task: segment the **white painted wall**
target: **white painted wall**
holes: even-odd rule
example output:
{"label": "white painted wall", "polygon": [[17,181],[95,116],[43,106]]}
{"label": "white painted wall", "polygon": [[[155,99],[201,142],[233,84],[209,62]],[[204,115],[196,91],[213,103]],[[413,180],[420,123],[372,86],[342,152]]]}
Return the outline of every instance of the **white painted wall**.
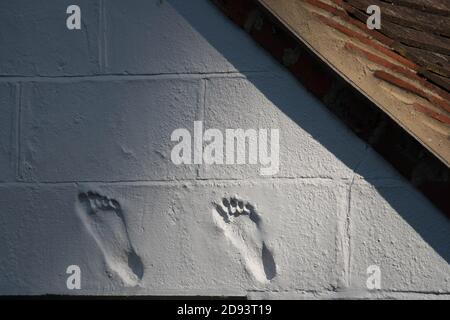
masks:
{"label": "white painted wall", "polygon": [[[350,132],[243,32],[230,22],[208,1],[161,1],[77,0],[82,12],[82,30],[67,31],[65,10],[71,1],[19,1],[0,2],[0,228],[0,294],[105,294],[192,295],[228,295],[255,298],[405,298],[450,298],[450,222],[370,149]],[[178,128],[192,129],[194,120],[203,121],[206,128],[278,128],[280,132],[280,172],[272,177],[259,176],[259,165],[209,166],[202,165],[176,166],[170,161],[172,131]],[[253,206],[250,216],[243,215],[224,220],[217,205],[237,195]],[[69,290],[66,286],[66,267],[77,264],[81,270],[81,290]],[[381,271],[381,290],[368,291],[366,268],[377,264]]]}

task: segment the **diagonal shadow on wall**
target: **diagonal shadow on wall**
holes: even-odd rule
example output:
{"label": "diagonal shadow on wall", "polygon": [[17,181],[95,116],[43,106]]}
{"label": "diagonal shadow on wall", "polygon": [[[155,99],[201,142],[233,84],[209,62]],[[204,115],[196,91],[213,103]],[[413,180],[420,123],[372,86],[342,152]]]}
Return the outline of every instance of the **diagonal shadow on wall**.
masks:
{"label": "diagonal shadow on wall", "polygon": [[[275,106],[310,135],[339,160],[354,172],[353,180],[349,185],[362,178],[370,183],[384,199],[387,205],[393,208],[407,224],[443,258],[450,264],[450,220],[434,207],[432,203],[399,174],[386,162],[366,143],[349,130],[323,103],[316,99],[274,59],[274,68],[265,66],[257,70],[250,70],[247,63],[255,57],[249,56],[239,55],[239,50],[229,39],[234,36],[237,28],[242,34],[246,33],[230,21],[210,2],[200,1],[179,1],[173,0],[168,2],[200,35],[239,71],[247,75],[247,79]],[[329,97],[335,103],[337,112],[345,112],[346,108],[363,110],[359,112],[361,128],[374,126],[367,118],[378,117],[376,121],[387,122],[387,133],[380,139],[389,139],[389,128],[394,125],[365,98],[344,83]],[[275,75],[274,77],[258,76],[257,73],[263,71]],[[259,50],[261,55],[269,55],[259,46],[255,51]],[[248,35],[245,41],[254,42]],[[214,13],[205,17],[205,12]],[[384,213],[374,213],[379,217]],[[205,11],[205,6],[211,7]],[[403,192],[398,193],[399,187]],[[391,181],[396,181],[390,186]]]}

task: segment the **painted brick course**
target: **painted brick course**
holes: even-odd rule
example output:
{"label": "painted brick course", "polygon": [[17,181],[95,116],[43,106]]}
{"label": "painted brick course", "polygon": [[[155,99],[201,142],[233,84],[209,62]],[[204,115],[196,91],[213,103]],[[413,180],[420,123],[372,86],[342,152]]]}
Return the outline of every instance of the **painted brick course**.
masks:
{"label": "painted brick course", "polygon": [[175,80],[94,81],[83,81],[63,83],[43,82],[26,84],[23,90],[22,131],[21,177],[26,181],[91,181],[158,180],[195,178],[195,166],[175,166],[170,160],[170,152],[173,145],[169,138],[173,130],[192,126],[199,104],[200,82],[196,80]]}
{"label": "painted brick course", "polygon": [[[83,271],[83,293],[93,292],[100,293],[112,286],[115,293],[124,293],[134,290],[141,293],[164,292],[195,292],[206,295],[212,293],[211,289],[238,294],[250,290],[320,290],[335,287],[338,280],[337,266],[342,266],[343,261],[336,261],[336,237],[338,218],[340,212],[344,186],[337,187],[327,182],[297,182],[289,181],[277,183],[267,181],[262,183],[251,182],[166,184],[114,186],[110,185],[81,185],[78,189],[73,185],[37,187],[31,186],[0,187],[2,212],[0,225],[7,225],[8,229],[1,233],[1,267],[0,286],[4,292],[31,293],[69,293],[65,286],[65,270],[67,263],[79,265]],[[80,204],[77,194],[85,190],[94,190],[119,202],[134,247],[145,266],[143,277],[138,287],[133,289],[122,285],[121,279],[113,274],[108,278],[101,270],[110,271],[101,258],[102,254],[81,221],[79,215],[89,215]],[[261,218],[261,232],[277,263],[277,273],[270,284],[260,284],[246,268],[239,251],[214,222],[213,203],[219,203],[223,197],[233,197],[236,193],[248,202],[258,198],[257,211]],[[312,245],[317,250],[309,250]]]}

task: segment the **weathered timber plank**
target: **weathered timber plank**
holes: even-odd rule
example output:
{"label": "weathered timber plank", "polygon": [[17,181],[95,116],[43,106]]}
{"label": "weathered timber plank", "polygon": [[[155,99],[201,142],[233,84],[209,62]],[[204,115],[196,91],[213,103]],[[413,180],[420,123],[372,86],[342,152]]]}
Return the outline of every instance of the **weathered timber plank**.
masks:
{"label": "weathered timber plank", "polygon": [[[382,21],[380,32],[389,38],[398,41],[407,45],[417,47],[426,50],[440,53],[450,55],[450,40],[447,38],[435,35],[431,33],[417,30],[403,26],[387,21]],[[347,5],[345,7],[347,11],[360,21],[365,22],[369,18],[367,14]]]}
{"label": "weathered timber plank", "polygon": [[395,5],[398,5],[407,7],[425,12],[442,15],[446,16],[450,16],[450,1],[446,0],[382,0],[385,2],[391,3]]}
{"label": "weathered timber plank", "polygon": [[[438,37],[422,31],[415,30],[383,20],[381,32],[391,38],[397,41],[392,45],[395,50],[404,56],[410,59],[422,67],[422,70],[432,71],[430,72],[422,72],[422,75],[428,78],[428,75],[434,79],[429,78],[433,82],[448,90],[445,78],[450,76],[450,54],[447,52],[450,45],[450,41],[443,37]],[[368,15],[356,8],[345,3],[343,8],[359,20],[364,21],[367,19]]]}
{"label": "weathered timber plank", "polygon": [[391,38],[407,45],[419,48],[428,51],[439,53],[450,56],[450,39],[434,35],[434,34],[409,28],[404,26],[397,25],[388,21],[384,21],[379,31]]}
{"label": "weathered timber plank", "polygon": [[419,73],[426,77],[428,79],[435,84],[439,86],[448,91],[450,91],[450,79],[439,75],[434,73],[427,70],[420,70],[420,72]]}
{"label": "weathered timber plank", "polygon": [[406,46],[402,44],[398,43],[394,43],[393,48],[399,53],[415,62],[420,66],[427,70],[431,71],[440,75],[444,77],[450,78],[450,56],[435,53],[417,48]]}
{"label": "weathered timber plank", "polygon": [[431,32],[443,35],[450,36],[450,17],[441,16],[401,6],[389,4],[378,0],[345,0],[345,2],[356,8],[365,12],[370,5],[377,5],[381,8],[382,14],[382,18],[391,22],[418,30]]}

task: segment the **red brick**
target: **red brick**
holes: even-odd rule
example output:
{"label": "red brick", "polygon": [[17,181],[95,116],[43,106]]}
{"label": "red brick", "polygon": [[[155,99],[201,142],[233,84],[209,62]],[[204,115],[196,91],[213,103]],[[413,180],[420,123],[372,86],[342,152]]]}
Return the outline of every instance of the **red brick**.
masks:
{"label": "red brick", "polygon": [[317,17],[323,22],[331,27],[348,36],[348,37],[356,39],[362,43],[372,47],[378,51],[400,63],[405,66],[416,71],[419,69],[417,65],[387,48],[375,42],[366,35],[356,32],[333,20],[324,16],[317,14],[313,14]]}
{"label": "red brick", "polygon": [[385,67],[403,75],[417,80],[421,80],[421,78],[414,72],[409,69],[395,64],[383,58],[361,48],[351,43],[346,43],[345,48],[350,51],[356,53],[381,66]]}
{"label": "red brick", "polygon": [[357,20],[350,17],[346,12],[346,11],[329,5],[318,0],[307,0],[305,1],[311,5],[326,11],[340,18],[346,22],[351,24],[357,27],[364,32],[368,34],[382,43],[388,46],[392,45],[394,41],[386,36],[378,32],[368,29],[366,25]]}
{"label": "red brick", "polygon": [[450,117],[447,116],[436,112],[420,104],[416,103],[414,103],[413,106],[415,110],[424,114],[434,119],[446,124],[450,124]]}
{"label": "red brick", "polygon": [[439,107],[450,113],[450,103],[441,98],[438,98],[411,84],[391,74],[381,70],[378,70],[374,72],[375,77],[379,78],[407,91],[415,94],[429,101]]}
{"label": "red brick", "polygon": [[343,0],[329,0],[332,2],[341,7],[343,6]]}
{"label": "red brick", "polygon": [[329,12],[335,15],[341,16],[342,15],[347,15],[345,11],[332,6],[325,3],[319,0],[304,0],[311,5]]}
{"label": "red brick", "polygon": [[450,94],[446,91],[438,87],[431,83],[426,79],[420,76],[414,72],[409,69],[396,65],[385,59],[363,49],[351,43],[347,43],[345,46],[346,49],[350,51],[355,52],[365,57],[369,60],[380,65],[405,76],[409,78],[417,81],[426,88],[441,96],[445,100],[450,101]]}

